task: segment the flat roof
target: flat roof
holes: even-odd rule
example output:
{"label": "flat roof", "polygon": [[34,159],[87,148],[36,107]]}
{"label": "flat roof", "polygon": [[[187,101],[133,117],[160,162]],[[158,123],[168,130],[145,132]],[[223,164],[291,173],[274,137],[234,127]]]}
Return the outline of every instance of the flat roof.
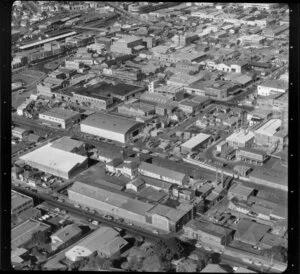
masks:
{"label": "flat roof", "polygon": [[81,164],[88,159],[87,157],[65,151],[52,147],[52,142],[46,145],[39,148],[20,157],[20,159],[28,163],[34,163],[45,167],[51,169],[55,169],[64,172],[68,172],[72,170],[76,166]]}
{"label": "flat roof", "polygon": [[75,224],[70,224],[51,235],[51,237],[57,237],[63,242],[65,242],[69,240],[77,235],[79,235],[81,233],[81,229]]}
{"label": "flat roof", "polygon": [[235,132],[231,134],[231,135],[226,138],[226,141],[239,142],[246,142],[250,140],[255,136],[253,132],[249,131],[246,135],[244,131],[245,130],[240,130],[239,132]]}
{"label": "flat roof", "polygon": [[150,211],[151,214],[155,214],[160,215],[169,219],[170,221],[175,222],[179,221],[186,213],[186,212],[170,207],[161,204],[157,204],[159,205],[154,206]]}
{"label": "flat roof", "polygon": [[31,201],[29,200],[33,201],[34,200],[30,197],[20,193],[12,190],[11,193],[11,209],[14,209],[21,205],[22,205],[26,202]]}
{"label": "flat roof", "polygon": [[279,128],[280,128],[281,124],[281,119],[271,119],[261,127],[255,131],[256,133],[269,136],[271,137],[274,136],[275,133],[277,133]]}
{"label": "flat roof", "polygon": [[79,112],[78,112],[71,110],[58,107],[57,107],[50,109],[42,113],[44,115],[50,116],[53,117],[60,119],[62,119],[66,120],[71,118],[77,115],[79,115]]}
{"label": "flat roof", "polygon": [[262,156],[266,155],[266,153],[267,152],[256,149],[247,147],[243,147],[238,149],[241,151],[243,151],[259,155],[263,155]]}
{"label": "flat roof", "polygon": [[120,208],[145,216],[146,212],[148,212],[153,206],[153,205],[136,200],[123,195],[94,186],[89,185],[76,181],[69,190],[76,192],[93,199],[101,201],[116,207]]}
{"label": "flat roof", "polygon": [[271,80],[269,79],[267,80],[261,84],[259,85],[262,86],[272,88],[280,89],[284,89],[284,90],[288,89],[288,83],[284,81],[280,80]]}
{"label": "flat roof", "polygon": [[139,125],[143,124],[134,120],[130,119],[120,116],[113,115],[105,113],[97,113],[92,115],[91,115],[81,122],[81,125],[85,125],[98,128],[105,130],[122,134],[126,134],[130,129]]}
{"label": "flat roof", "polygon": [[180,146],[188,149],[191,149],[200,144],[208,140],[211,136],[212,135],[201,133],[199,133],[199,134],[193,137],[184,143]]}
{"label": "flat roof", "polygon": [[233,232],[233,230],[222,226],[217,225],[212,223],[199,221],[195,220],[191,220],[185,225],[195,230],[200,230],[207,233],[220,237],[227,235]]}
{"label": "flat roof", "polygon": [[229,189],[228,193],[232,193],[245,196],[248,196],[253,192],[254,188],[250,188],[240,184],[238,184]]}
{"label": "flat roof", "polygon": [[52,147],[66,151],[70,152],[76,148],[79,148],[84,145],[84,142],[76,140],[73,139],[67,136],[65,136],[59,139],[54,141],[51,146]]}
{"label": "flat roof", "polygon": [[141,162],[141,164],[139,167],[139,169],[145,170],[152,173],[167,177],[167,178],[171,178],[177,181],[178,180],[183,180],[186,175],[183,173],[179,172],[166,168],[161,167],[157,165],[148,163],[146,162]]}

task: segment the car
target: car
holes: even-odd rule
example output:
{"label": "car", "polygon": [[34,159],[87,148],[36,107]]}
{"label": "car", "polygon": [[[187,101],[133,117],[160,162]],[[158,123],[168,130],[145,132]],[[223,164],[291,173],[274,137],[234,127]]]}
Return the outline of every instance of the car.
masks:
{"label": "car", "polygon": [[156,229],[155,229],[151,231],[153,232],[151,233],[158,234],[159,234],[159,231]]}
{"label": "car", "polygon": [[104,219],[105,218],[109,220],[113,220],[113,217],[109,215],[104,215]]}
{"label": "car", "polygon": [[132,223],[128,223],[129,226],[133,226],[133,224]]}

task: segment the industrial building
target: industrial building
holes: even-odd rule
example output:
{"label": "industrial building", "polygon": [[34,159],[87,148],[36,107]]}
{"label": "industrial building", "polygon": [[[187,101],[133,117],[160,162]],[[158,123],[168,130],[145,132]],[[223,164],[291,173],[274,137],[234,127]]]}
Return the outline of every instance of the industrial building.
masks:
{"label": "industrial building", "polygon": [[99,211],[107,213],[114,217],[124,218],[126,220],[141,224],[146,224],[151,225],[155,228],[162,229],[168,231],[178,231],[181,227],[181,226],[192,218],[192,206],[184,209],[176,209],[165,206],[159,204],[157,205],[143,202],[112,191],[110,191],[94,186],[89,185],[79,182],[75,182],[68,190],[68,196],[71,201]]}
{"label": "industrial building", "polygon": [[228,200],[230,200],[234,197],[235,197],[240,201],[247,201],[249,197],[253,194],[254,190],[253,188],[250,188],[240,184],[236,184],[228,190]]}
{"label": "industrial building", "polygon": [[182,144],[181,145],[181,152],[183,153],[187,153],[191,152],[196,151],[201,147],[202,147],[207,144],[210,140],[211,139],[211,135],[202,133],[199,133],[199,134],[193,137],[186,142]]}
{"label": "industrial building", "polygon": [[66,129],[70,127],[76,123],[79,123],[81,119],[80,113],[76,112],[76,111],[64,109],[59,107],[55,107],[55,108],[45,111],[47,112],[41,113],[39,115],[39,119],[43,120],[43,124],[58,125],[62,128]]}
{"label": "industrial building", "polygon": [[12,136],[17,138],[22,139],[29,134],[29,130],[18,127],[14,127],[12,130]]}
{"label": "industrial building", "polygon": [[88,117],[88,118],[81,122],[80,128],[82,132],[94,135],[112,140],[118,142],[125,143],[134,137],[136,137],[141,131],[144,125],[145,124],[141,123],[119,116],[103,113],[98,113]]}
{"label": "industrial building", "polygon": [[69,179],[83,170],[87,168],[88,164],[88,158],[74,153],[69,152],[53,147],[52,142],[20,157],[25,163],[34,168],[36,168],[46,173],[49,173],[56,176],[61,177],[65,179]]}
{"label": "industrial building", "polygon": [[23,212],[30,208],[33,208],[33,198],[28,196],[12,190],[11,193],[11,215],[17,216]]}
{"label": "industrial building", "polygon": [[254,142],[254,137],[255,137],[254,133],[250,131],[240,130],[240,131],[232,133],[231,135],[226,138],[226,140],[230,146],[237,148],[238,147],[251,147],[251,146]]}
{"label": "industrial building", "polygon": [[239,160],[251,163],[257,165],[262,166],[265,161],[266,161],[268,157],[266,153],[266,152],[259,150],[251,148],[248,148],[244,147],[246,148],[241,148],[236,151],[236,156],[237,160]]}
{"label": "industrial building", "polygon": [[136,101],[131,101],[118,106],[118,113],[123,114],[128,116],[141,117],[145,117],[150,116],[155,114],[155,107],[144,103],[138,102],[135,100]]}
{"label": "industrial building", "polygon": [[284,93],[288,90],[288,85],[286,82],[279,80],[268,80],[263,83],[257,86],[257,94],[261,96],[269,96],[273,94]]}
{"label": "industrial building", "polygon": [[231,241],[233,237],[233,230],[211,223],[200,221],[195,220],[192,220],[183,227],[184,233],[189,238],[198,240],[202,242],[220,245],[228,245]]}
{"label": "industrial building", "polygon": [[182,185],[188,183],[188,177],[186,174],[168,169],[163,167],[152,164],[146,162],[142,162],[139,167],[138,169],[139,173],[145,176],[168,182],[173,184]]}
{"label": "industrial building", "polygon": [[282,129],[282,120],[280,119],[271,119],[268,121],[259,128],[254,132],[255,136],[255,142],[260,145],[266,146],[273,145],[277,144],[279,148],[282,148],[285,143],[286,143],[288,136],[287,130]]}
{"label": "industrial building", "polygon": [[69,260],[73,262],[77,261],[83,258],[89,257],[91,255],[96,251],[99,256],[103,258],[108,258],[115,254],[127,245],[127,241],[120,237],[118,232],[113,229],[109,227],[105,227],[103,226],[95,231],[65,253],[65,257]]}

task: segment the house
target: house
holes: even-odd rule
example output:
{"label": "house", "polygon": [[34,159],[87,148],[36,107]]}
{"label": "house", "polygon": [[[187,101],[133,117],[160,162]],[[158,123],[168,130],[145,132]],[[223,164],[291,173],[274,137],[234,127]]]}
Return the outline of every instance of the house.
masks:
{"label": "house", "polygon": [[144,181],[142,179],[138,178],[135,179],[126,184],[126,189],[130,189],[136,192],[138,192],[143,189],[146,185]]}
{"label": "house", "polygon": [[74,224],[70,224],[59,230],[50,236],[51,240],[51,246],[53,251],[66,245],[81,235],[82,231],[78,226]]}

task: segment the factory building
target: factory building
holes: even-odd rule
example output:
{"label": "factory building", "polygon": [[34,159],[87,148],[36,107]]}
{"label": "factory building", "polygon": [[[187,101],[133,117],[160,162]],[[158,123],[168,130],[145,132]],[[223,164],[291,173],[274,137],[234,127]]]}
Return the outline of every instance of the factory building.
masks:
{"label": "factory building", "polygon": [[282,148],[287,141],[287,139],[288,135],[287,130],[281,129],[282,123],[281,119],[271,119],[259,128],[254,132],[255,136],[255,140],[256,144],[266,146],[272,145],[276,145],[277,144],[279,148]]}
{"label": "factory building", "polygon": [[152,164],[150,164],[146,162],[142,162],[138,169],[139,173],[145,176],[168,182],[173,184],[182,185],[186,184],[188,181],[188,177],[186,174],[165,168]]}
{"label": "factory building", "polygon": [[38,169],[46,173],[49,173],[56,176],[61,177],[65,179],[69,179],[83,170],[87,168],[88,164],[88,158],[74,153],[69,152],[53,147],[51,142],[48,144],[20,157],[20,159],[30,166]]}
{"label": "factory building", "polygon": [[236,151],[236,156],[237,160],[245,161],[246,162],[257,165],[262,166],[265,161],[266,161],[268,157],[266,153],[266,152],[260,150],[249,148],[240,148],[240,149]]}
{"label": "factory building", "polygon": [[39,114],[39,119],[43,120],[43,124],[58,125],[62,128],[66,129],[70,127],[76,123],[79,123],[81,119],[80,113],[73,111],[57,107],[44,112]]}
{"label": "factory building", "polygon": [[242,131],[235,132],[226,138],[227,143],[228,141],[229,146],[235,147],[250,147],[254,142],[254,133],[250,132],[252,131],[246,132],[248,131],[240,130]]}
{"label": "factory building", "polygon": [[30,208],[33,208],[33,198],[28,196],[12,190],[11,193],[11,215],[13,215],[17,216],[23,212]]}
{"label": "factory building", "polygon": [[68,190],[68,195],[69,199],[77,204],[81,204],[87,206],[100,212],[104,212],[114,217],[125,218],[123,219],[143,225],[147,224],[151,225],[155,228],[162,229],[166,231],[178,231],[184,223],[188,222],[192,217],[192,206],[180,209],[176,209],[161,205],[156,205],[140,201],[115,192],[89,185],[79,182],[75,182]]}
{"label": "factory building", "polygon": [[257,86],[257,94],[261,96],[269,96],[273,94],[284,93],[288,90],[288,85],[286,82],[279,80],[268,80],[263,83]]}
{"label": "factory building", "polygon": [[87,133],[119,142],[124,143],[136,136],[140,133],[142,129],[144,124],[119,116],[108,114],[102,113],[98,113],[88,117],[88,118],[81,122],[80,129],[81,127],[81,132]]}
{"label": "factory building", "polygon": [[211,135],[207,134],[199,133],[199,134],[193,137],[186,142],[182,144],[181,145],[181,152],[183,153],[187,153],[191,152],[196,151],[201,147],[207,144],[211,139]]}

